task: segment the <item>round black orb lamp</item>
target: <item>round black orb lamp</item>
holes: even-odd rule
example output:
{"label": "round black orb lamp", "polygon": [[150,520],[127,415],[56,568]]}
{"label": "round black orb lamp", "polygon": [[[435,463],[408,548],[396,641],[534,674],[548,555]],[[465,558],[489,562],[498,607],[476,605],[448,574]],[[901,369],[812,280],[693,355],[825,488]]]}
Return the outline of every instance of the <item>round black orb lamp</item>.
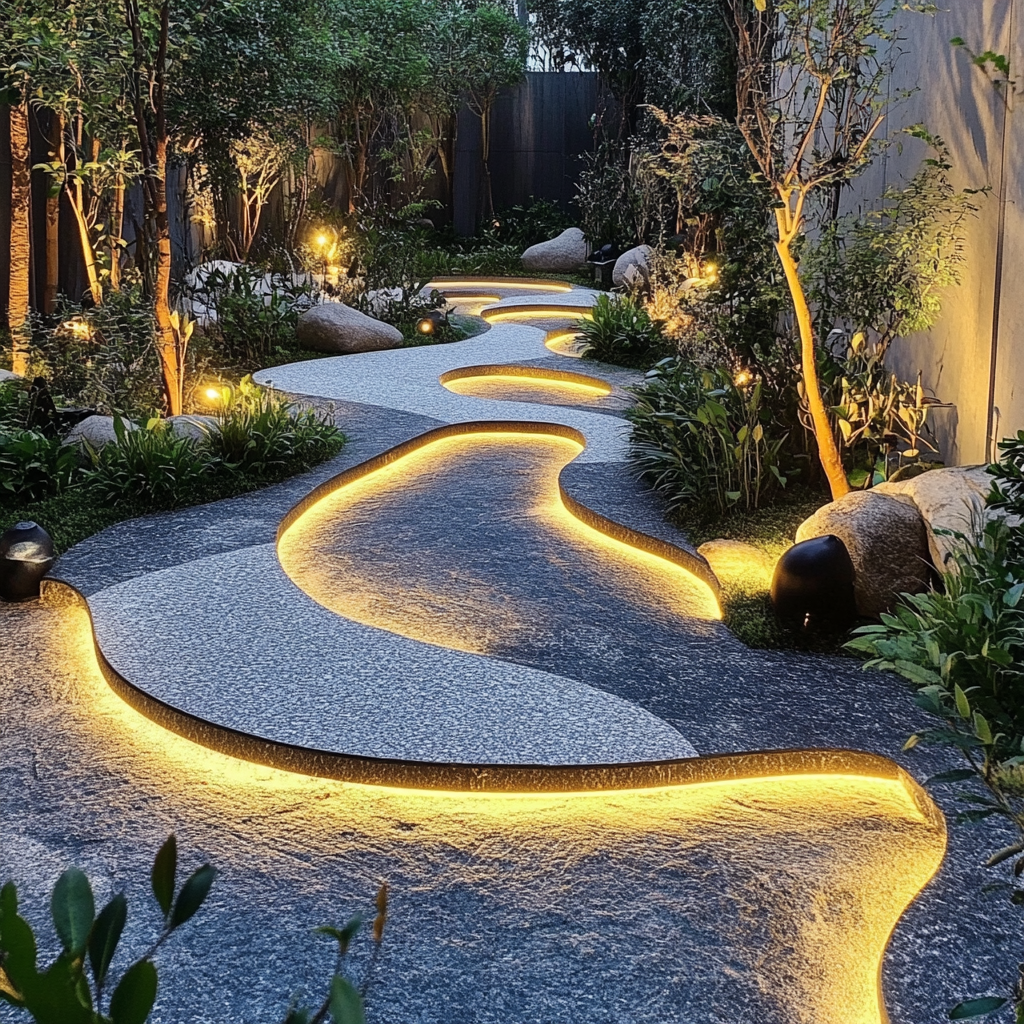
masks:
{"label": "round black orb lamp", "polygon": [[416,327],[418,333],[425,335],[433,335],[446,321],[446,314],[440,310],[431,310],[418,321]]}
{"label": "round black orb lamp", "polygon": [[16,602],[38,597],[40,592],[40,582],[55,563],[53,542],[48,533],[34,522],[18,522],[0,536],[0,600]]}
{"label": "round black orb lamp", "polygon": [[841,539],[832,534],[797,543],[783,554],[776,565],[771,586],[771,600],[778,621],[786,628],[800,632],[840,632],[850,627],[856,619],[856,607],[854,593],[854,569],[848,550]]}

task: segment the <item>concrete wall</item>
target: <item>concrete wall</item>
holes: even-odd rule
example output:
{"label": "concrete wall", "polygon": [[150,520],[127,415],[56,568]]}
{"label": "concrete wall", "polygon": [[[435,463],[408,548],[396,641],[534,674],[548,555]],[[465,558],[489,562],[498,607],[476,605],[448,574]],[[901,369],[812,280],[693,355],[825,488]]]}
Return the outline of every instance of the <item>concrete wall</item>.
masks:
{"label": "concrete wall", "polygon": [[[979,214],[968,222],[962,285],[947,292],[940,322],[928,333],[897,342],[890,360],[894,369],[910,380],[922,369],[925,382],[941,400],[955,404],[955,415],[939,418],[947,436],[940,439],[948,461],[964,464],[980,463],[993,456],[993,442],[1024,427],[1024,123],[1018,110],[1022,96],[1004,98],[964,52],[953,47],[949,41],[958,35],[976,52],[991,50],[1009,56],[1012,78],[1024,65],[1024,0],[949,0],[946,10],[932,16],[903,14],[903,51],[890,84],[893,98],[903,89],[915,92],[896,107],[888,130],[921,122],[947,142],[954,167],[951,180],[959,188],[992,187],[988,195],[978,197]],[[923,154],[923,146],[911,140],[900,153],[894,146],[856,188],[862,198],[877,196],[881,188],[912,176]]]}

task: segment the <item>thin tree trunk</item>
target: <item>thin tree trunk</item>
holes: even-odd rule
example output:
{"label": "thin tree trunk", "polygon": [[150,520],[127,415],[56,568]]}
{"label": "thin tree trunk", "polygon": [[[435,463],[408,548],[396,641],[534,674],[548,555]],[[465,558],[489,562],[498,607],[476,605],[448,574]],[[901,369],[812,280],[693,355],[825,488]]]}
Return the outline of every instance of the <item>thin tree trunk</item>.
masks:
{"label": "thin tree trunk", "polygon": [[171,242],[167,209],[166,188],[166,165],[167,139],[158,135],[156,142],[156,158],[154,168],[154,210],[158,259],[154,297],[158,350],[160,357],[169,412],[170,416],[181,414],[183,405],[184,367],[183,362],[184,353],[179,351],[170,316],[169,293],[171,274]]}
{"label": "thin tree trunk", "polygon": [[124,199],[125,187],[123,175],[118,171],[115,182],[111,216],[109,249],[110,253],[110,286],[113,291],[118,291],[120,287],[120,265],[123,242],[122,238],[124,214]]}
{"label": "thin tree trunk", "polygon": [[31,182],[31,163],[28,102],[26,97],[22,102],[9,106],[10,144],[12,162],[9,289],[7,316],[12,339],[12,371],[23,376],[27,371],[27,351],[26,338],[29,314],[31,237],[30,232]]}
{"label": "thin tree trunk", "polygon": [[[59,187],[53,194],[47,194],[46,211],[46,245],[45,250],[46,268],[42,302],[44,314],[52,315],[55,309],[58,289],[59,263],[59,217],[61,193]],[[53,162],[63,165],[65,160],[64,141],[64,119],[61,112],[53,111],[50,129],[50,155]]]}
{"label": "thin tree trunk", "polygon": [[70,187],[66,187],[66,193],[73,211],[78,232],[83,259],[89,284],[89,290],[93,303],[97,306],[101,305],[103,300],[103,292],[91,236],[89,225],[81,205],[83,201],[82,187],[79,182],[73,192]]}
{"label": "thin tree trunk", "polygon": [[780,222],[780,240],[775,244],[793,301],[801,342],[801,373],[820,461],[828,481],[833,500],[843,497],[850,489],[821,394],[817,372],[816,351],[812,318],[799,273],[799,268],[783,227]]}

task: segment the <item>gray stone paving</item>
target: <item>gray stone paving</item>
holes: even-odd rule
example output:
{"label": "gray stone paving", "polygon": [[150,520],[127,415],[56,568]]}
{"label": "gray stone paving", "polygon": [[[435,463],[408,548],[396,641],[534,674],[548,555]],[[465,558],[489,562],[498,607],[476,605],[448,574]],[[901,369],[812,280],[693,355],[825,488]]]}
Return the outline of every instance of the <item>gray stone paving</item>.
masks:
{"label": "gray stone paving", "polygon": [[[881,822],[863,809],[816,824],[809,806],[788,826],[754,797],[696,817],[655,798],[637,805],[605,797],[590,812],[556,797],[529,810],[433,802],[298,777],[280,781],[242,765],[238,782],[199,758],[153,746],[105,703],[102,677],[67,655],[69,611],[11,605],[0,612],[0,874],[19,880],[41,921],[53,878],[72,860],[98,878],[101,894],[127,881],[134,914],[145,902],[142,884],[153,851],[173,828],[187,851],[213,859],[223,872],[210,906],[161,962],[173,982],[161,996],[155,1023],[279,1021],[291,991],[315,992],[332,959],[308,929],[367,906],[379,877],[391,882],[394,915],[369,1013],[371,1021],[482,1024],[626,1022],[848,1024],[841,1002],[823,1009],[814,993],[820,977],[797,942],[809,909],[853,907],[854,893],[830,882],[849,870],[851,852],[879,841]],[[373,394],[368,367],[328,365],[321,386],[301,381],[300,366],[271,370],[276,386],[326,399],[352,442],[331,465],[258,494],[116,526],[63,556],[56,572],[88,594],[107,645],[126,656],[142,636],[151,648],[127,669],[142,672],[172,650],[183,702],[264,726],[252,697],[262,681],[243,677],[265,658],[323,664],[304,626],[315,620],[335,644],[323,653],[353,669],[356,656],[391,658],[413,650],[414,678],[432,659],[470,688],[483,664],[503,680],[495,709],[521,684],[545,710],[563,699],[582,702],[626,740],[636,724],[638,744],[694,744],[702,754],[772,747],[846,745],[887,754],[923,777],[944,766],[935,752],[899,752],[916,714],[900,683],[843,659],[748,651],[718,625],[636,608],[610,588],[590,592],[588,611],[551,605],[545,625],[523,643],[482,656],[449,651],[329,616],[284,578],[269,547],[282,514],[319,481],[438,424],[488,416],[571,422],[588,437],[588,452],[563,469],[562,482],[574,497],[603,514],[674,543],[684,542],[624,465],[624,431],[612,415],[497,401],[495,410],[460,411],[429,371],[445,362],[438,348],[417,349],[415,380]],[[943,871],[900,922],[886,958],[885,991],[893,1024],[933,1024],[958,999],[1012,983],[999,975],[1014,959],[988,952],[1012,941],[988,897],[981,897],[980,851],[998,839],[954,827]],[[497,323],[456,366],[492,362],[505,330],[516,361],[562,366],[535,328]],[[420,549],[465,559],[478,538],[450,530],[444,504],[415,537]],[[278,725],[299,742],[316,726],[316,711],[295,710],[313,671],[295,674],[280,699]],[[279,622],[247,663],[244,622],[252,603]],[[209,648],[195,631],[205,605],[228,613]],[[401,568],[403,543],[382,533],[381,573]],[[326,706],[321,711],[339,744],[357,735]],[[472,746],[479,739],[471,717],[446,741]],[[490,491],[453,480],[451,494],[485,502]],[[381,730],[402,718],[382,699],[372,708]],[[584,723],[553,742],[591,745]],[[370,713],[362,718],[361,743],[381,743]],[[388,682],[403,692],[408,663]],[[516,581],[527,588],[542,577],[530,570]],[[240,963],[260,965],[241,982]],[[213,673],[188,675],[200,659]],[[166,673],[153,686],[175,685]]]}

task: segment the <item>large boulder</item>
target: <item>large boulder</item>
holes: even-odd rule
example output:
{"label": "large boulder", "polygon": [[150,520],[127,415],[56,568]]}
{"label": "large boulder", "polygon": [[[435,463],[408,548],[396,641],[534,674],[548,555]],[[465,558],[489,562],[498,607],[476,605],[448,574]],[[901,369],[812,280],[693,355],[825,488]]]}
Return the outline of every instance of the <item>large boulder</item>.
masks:
{"label": "large boulder", "polygon": [[796,542],[829,535],[837,536],[845,544],[854,567],[854,589],[858,614],[875,617],[896,605],[898,594],[921,592],[929,586],[933,571],[930,563],[927,531],[922,515],[909,503],[873,490],[852,492],[818,510],[797,529]]}
{"label": "large boulder", "polygon": [[929,548],[933,563],[942,570],[957,542],[956,538],[935,531],[952,531],[971,536],[985,520],[985,500],[992,486],[992,477],[983,466],[935,469],[906,480],[879,484],[873,490],[902,500],[911,501],[920,513],[926,525]]}
{"label": "large boulder", "polygon": [[[74,425],[64,438],[64,444],[81,444],[87,441],[93,448],[99,448],[106,444],[116,441],[116,434],[113,416],[91,415]],[[124,419],[123,423],[127,430],[137,430],[137,425],[130,420]]]}
{"label": "large boulder", "polygon": [[640,245],[626,251],[619,256],[615,263],[612,273],[612,284],[617,287],[633,283],[638,276],[643,277],[647,275],[650,269],[649,260],[652,250],[649,245]]}
{"label": "large boulder", "polygon": [[525,270],[535,272],[575,272],[585,265],[588,254],[588,245],[582,230],[576,227],[567,229],[555,238],[531,246],[522,254],[522,264]]}
{"label": "large boulder", "polygon": [[10,371],[2,369],[0,369],[0,383],[13,380],[22,380],[21,376]]}
{"label": "large boulder", "polygon": [[373,318],[342,303],[331,303],[315,305],[298,317],[296,336],[299,344],[308,349],[335,354],[347,354],[395,348],[402,344],[403,336],[397,328]]}

